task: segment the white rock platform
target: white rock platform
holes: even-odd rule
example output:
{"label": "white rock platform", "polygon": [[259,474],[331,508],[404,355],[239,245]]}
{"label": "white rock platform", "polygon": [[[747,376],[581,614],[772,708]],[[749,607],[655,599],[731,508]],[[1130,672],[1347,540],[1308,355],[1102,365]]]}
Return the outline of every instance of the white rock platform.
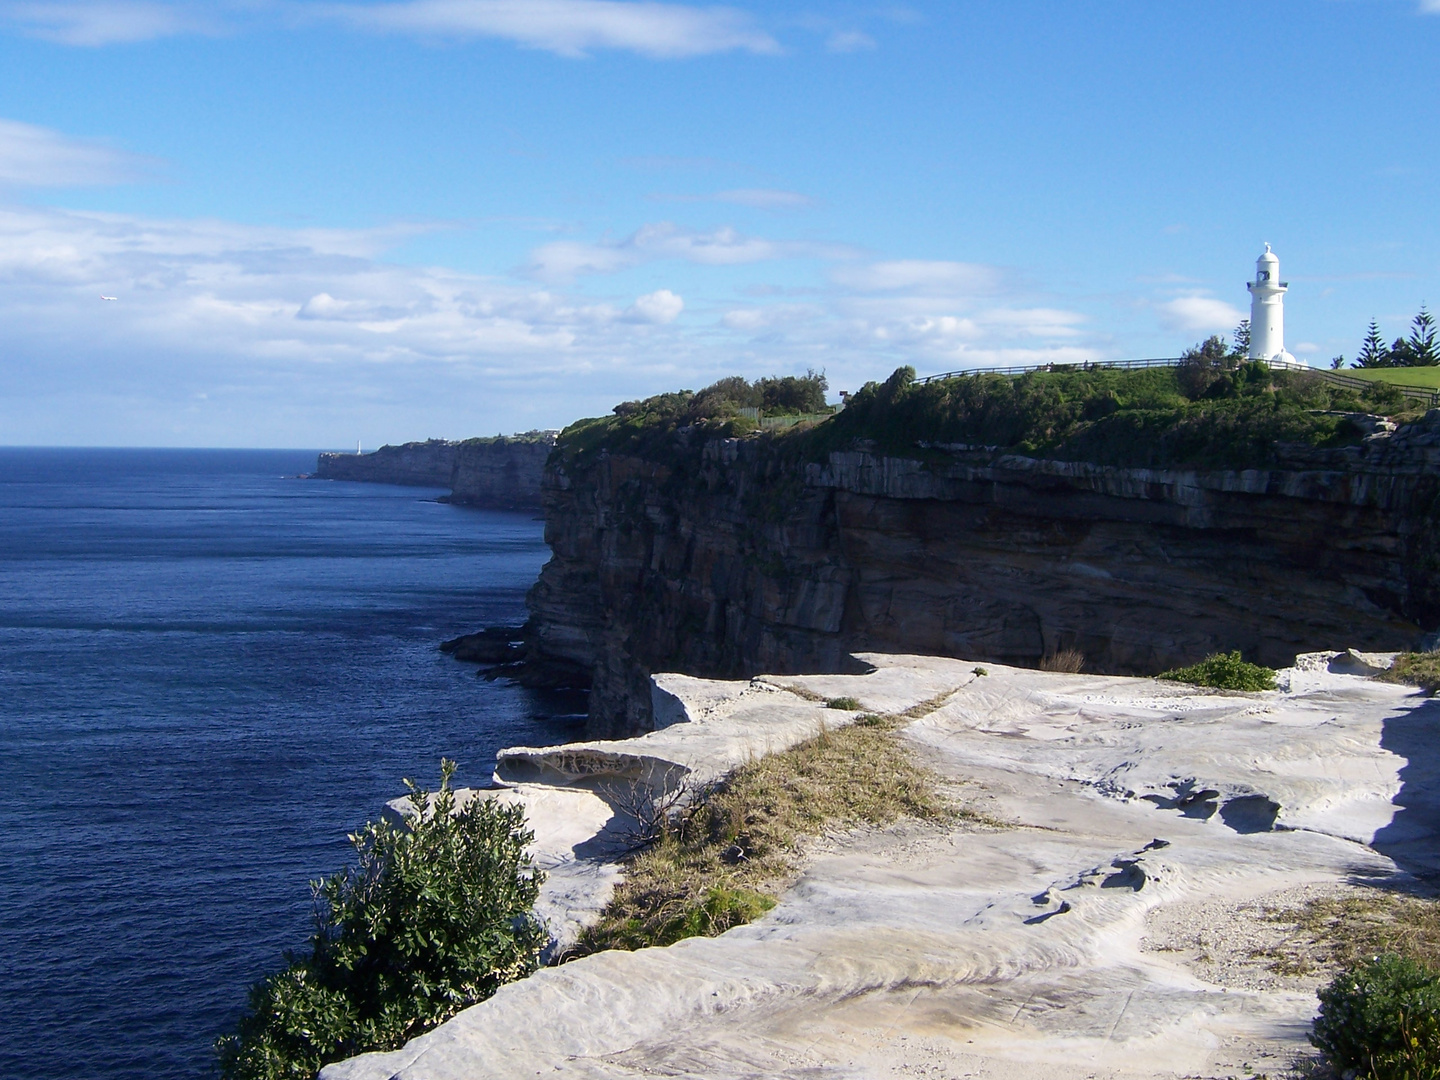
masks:
{"label": "white rock platform", "polygon": [[1338,892],[1362,883],[1407,885],[1440,864],[1440,702],[1363,677],[1379,661],[1353,654],[1311,654],[1282,675],[1281,691],[1252,694],[1209,692],[1151,680],[1047,673],[946,659],[869,655],[872,675],[789,677],[735,684],[657,675],[657,694],[670,696],[669,726],[640,739],[502,754],[497,777],[528,807],[553,883],[543,902],[564,933],[598,911],[615,880],[614,814],[606,783],[715,777],[752,755],[785,747],[849,716],[773,686],[784,683],[821,697],[853,696],[871,711],[897,712],[948,695],[902,733],[978,819],[833,835],[813,845],[800,878],[765,918],[721,936],[632,953],[610,952],[542,970],[395,1052],[366,1055],[325,1068],[322,1080],[447,1080],[524,1077],[862,1078],[947,1077],[1083,1080],[1090,1078],[1236,1076],[1281,1070],[1305,1051],[1315,981],[1269,975],[1259,960],[1220,964],[1214,956],[1244,938],[1244,912],[1269,899]]}

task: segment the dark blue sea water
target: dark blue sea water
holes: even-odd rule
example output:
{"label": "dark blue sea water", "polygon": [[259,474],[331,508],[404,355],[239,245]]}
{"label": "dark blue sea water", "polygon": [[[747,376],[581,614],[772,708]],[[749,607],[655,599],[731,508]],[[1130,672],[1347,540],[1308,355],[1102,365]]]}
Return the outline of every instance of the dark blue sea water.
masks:
{"label": "dark blue sea water", "polygon": [[436,503],[434,490],[286,479],[314,467],[313,452],[0,449],[0,1077],[157,1080],[213,1075],[211,1041],[238,1015],[249,983],[279,966],[283,949],[303,945],[312,909],[307,881],[339,869],[349,857],[346,835],[403,790],[402,776],[434,783],[442,754],[459,760],[461,783],[485,780],[501,745],[565,741],[575,730],[556,717],[584,706],[484,680],[435,649],[441,639],[488,624],[524,620],[523,595],[546,557],[540,523],[523,514],[483,512]]}

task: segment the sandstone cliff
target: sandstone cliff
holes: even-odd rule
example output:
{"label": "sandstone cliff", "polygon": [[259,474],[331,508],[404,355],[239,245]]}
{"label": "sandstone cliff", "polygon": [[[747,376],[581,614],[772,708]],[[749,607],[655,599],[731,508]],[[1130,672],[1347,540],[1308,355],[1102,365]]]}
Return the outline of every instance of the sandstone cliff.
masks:
{"label": "sandstone cliff", "polygon": [[545,473],[546,536],[554,554],[530,595],[529,660],[536,670],[591,672],[590,735],[615,738],[651,728],[649,674],[660,669],[710,677],[853,670],[855,651],[925,653],[1030,666],[1059,649],[1079,649],[1093,672],[1147,674],[1233,648],[1274,667],[1339,639],[1374,650],[1409,648],[1440,622],[1440,414],[1439,410],[1395,432],[1379,430],[1358,447],[1282,451],[1276,467],[1239,471],[1123,468],[959,448],[916,451],[913,457],[887,456],[859,447],[808,460],[785,437],[709,438],[697,428],[678,430],[658,453],[554,453]]}
{"label": "sandstone cliff", "polygon": [[517,508],[538,508],[541,504],[541,483],[546,460],[555,440],[554,434],[491,440],[471,440],[458,444],[449,485],[452,489],[449,501],[471,505]]}
{"label": "sandstone cliff", "polygon": [[500,508],[537,508],[540,504],[541,479],[546,459],[555,440],[554,433],[538,432],[507,438],[473,439],[460,442],[430,440],[383,447],[369,454],[320,453],[315,474],[316,478],[451,488],[448,502]]}

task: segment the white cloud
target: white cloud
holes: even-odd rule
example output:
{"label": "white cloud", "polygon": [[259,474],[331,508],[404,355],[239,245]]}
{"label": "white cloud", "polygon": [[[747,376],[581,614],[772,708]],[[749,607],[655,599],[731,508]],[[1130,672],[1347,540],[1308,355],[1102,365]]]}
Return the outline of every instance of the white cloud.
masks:
{"label": "white cloud", "polygon": [[0,186],[24,187],[73,186],[119,183],[138,178],[153,170],[154,162],[98,143],[70,138],[52,130],[11,120],[0,119]]}
{"label": "white cloud", "polygon": [[708,266],[735,265],[790,258],[834,258],[848,256],[850,250],[834,245],[820,245],[807,242],[769,240],[761,237],[747,236],[728,226],[705,232],[690,231],[667,222],[644,225],[630,236],[618,241],[594,243],[559,241],[541,245],[532,251],[525,273],[540,280],[565,283],[583,275],[609,273],[657,260],[672,259]]}
{"label": "white cloud", "polygon": [[72,0],[68,2],[25,2],[0,4],[0,16],[18,24],[33,36],[69,45],[91,47],[148,40],[185,33],[216,33],[222,28],[215,12],[190,5],[156,3],[145,0]]}
{"label": "white cloud", "polygon": [[682,312],[685,305],[682,297],[667,289],[661,289],[639,297],[625,314],[633,321],[664,325],[673,322]]}
{"label": "white cloud", "polygon": [[1440,0],[1421,0],[1420,9],[1421,13],[1440,14]]}
{"label": "white cloud", "polygon": [[772,304],[762,306],[734,309],[726,312],[720,321],[726,329],[755,334],[795,328],[822,318],[826,315],[826,310],[818,305],[784,304]]}
{"label": "white cloud", "polygon": [[1197,294],[1178,297],[1156,305],[1164,325],[1172,330],[1199,333],[1222,332],[1230,330],[1247,316],[1230,304],[1215,298]]}
{"label": "white cloud", "polygon": [[[259,228],[221,221],[165,220],[0,203],[0,340],[6,341],[6,363],[0,366],[0,428],[13,440],[257,444],[284,445],[487,432],[558,424],[607,411],[615,401],[740,373],[751,376],[824,367],[836,387],[852,388],[908,363],[927,373],[985,365],[1077,361],[1108,355],[1084,315],[1026,297],[996,268],[971,263],[906,260],[858,263],[852,250],[747,236],[728,229],[693,233],[668,224],[650,225],[616,243],[546,245],[537,264],[557,278],[582,266],[613,268],[672,258],[720,268],[798,255],[836,263],[830,285],[749,292],[772,299],[720,304],[690,294],[705,287],[699,270],[684,297],[662,286],[632,298],[590,296],[569,286],[387,263],[384,255],[422,226],[346,230]],[[729,272],[721,276],[726,296],[739,285]]]}
{"label": "white cloud", "polygon": [[[245,358],[266,357],[308,362],[341,359],[471,362],[489,356],[557,356],[588,334],[592,345],[610,347],[622,321],[614,308],[449,270],[388,265],[375,258],[405,234],[405,230],[279,230],[203,221],[167,221],[13,206],[0,209],[0,281],[6,286],[0,321],[8,340],[24,339],[64,353],[78,343],[92,351],[100,334],[109,350],[165,351]],[[98,304],[99,294],[118,296],[118,304]],[[651,311],[663,310],[663,297],[653,301]]]}
{"label": "white cloud", "polygon": [[996,268],[972,263],[932,260],[894,260],[837,268],[831,276],[838,284],[860,291],[907,291],[969,295],[995,292],[1001,284],[1002,275]]}
{"label": "white cloud", "polygon": [[575,58],[603,48],[625,50],[656,58],[680,58],[740,50],[765,54],[779,53],[779,44],[768,34],[757,28],[749,15],[733,8],[622,0],[409,0],[401,3],[344,4],[326,5],[325,12],[366,30],[446,37],[493,37]]}

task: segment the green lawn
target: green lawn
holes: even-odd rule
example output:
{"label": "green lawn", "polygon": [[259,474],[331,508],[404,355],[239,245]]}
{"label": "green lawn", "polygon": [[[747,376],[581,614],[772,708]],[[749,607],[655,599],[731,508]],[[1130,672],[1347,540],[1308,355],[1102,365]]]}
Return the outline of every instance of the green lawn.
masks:
{"label": "green lawn", "polygon": [[1396,368],[1342,369],[1342,374],[1359,378],[1383,381],[1398,385],[1412,386],[1432,390],[1440,390],[1440,367],[1406,367]]}

